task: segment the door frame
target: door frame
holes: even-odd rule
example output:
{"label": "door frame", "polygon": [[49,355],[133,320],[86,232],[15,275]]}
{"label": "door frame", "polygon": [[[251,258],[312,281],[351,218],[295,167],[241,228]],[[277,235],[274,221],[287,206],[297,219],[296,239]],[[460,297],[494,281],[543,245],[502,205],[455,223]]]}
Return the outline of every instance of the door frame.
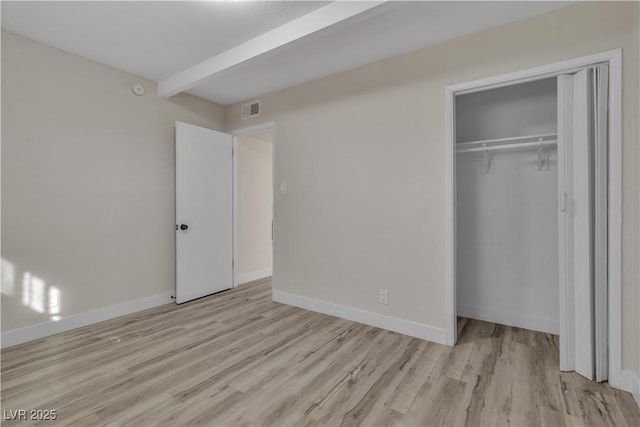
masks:
{"label": "door frame", "polygon": [[275,234],[276,220],[275,216],[276,190],[276,184],[275,180],[276,174],[276,126],[275,122],[264,123],[227,132],[232,135],[232,152],[233,188],[232,192],[233,202],[233,287],[237,289],[238,285],[237,277],[238,277],[237,263],[238,255],[238,218],[238,160],[237,156],[238,140],[239,136],[249,135],[265,131],[271,131],[272,137],[272,219],[272,260],[271,264],[272,272],[272,286],[275,280],[275,261],[276,257],[275,248]]}
{"label": "door frame", "polygon": [[[446,198],[446,320],[446,344],[455,345],[457,338],[456,287],[456,201],[455,96],[475,92],[548,78],[571,72],[600,63],[609,63],[609,114],[608,211],[608,288],[609,374],[608,382],[614,387],[622,388],[622,296],[621,291],[622,253],[622,52],[620,48],[599,53],[482,79],[448,86],[445,88]],[[560,283],[560,295],[565,295],[565,301],[561,300],[560,313],[560,331],[566,330],[567,307],[564,303],[568,297],[566,283]]]}

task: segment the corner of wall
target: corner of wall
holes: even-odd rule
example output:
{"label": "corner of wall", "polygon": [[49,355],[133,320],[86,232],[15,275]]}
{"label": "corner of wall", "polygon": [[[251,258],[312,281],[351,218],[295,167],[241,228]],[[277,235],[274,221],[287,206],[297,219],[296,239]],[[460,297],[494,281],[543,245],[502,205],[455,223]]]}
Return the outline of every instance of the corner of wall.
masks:
{"label": "corner of wall", "polygon": [[620,389],[630,392],[638,405],[640,407],[640,380],[637,375],[633,372],[629,370],[623,370],[621,374],[621,380]]}

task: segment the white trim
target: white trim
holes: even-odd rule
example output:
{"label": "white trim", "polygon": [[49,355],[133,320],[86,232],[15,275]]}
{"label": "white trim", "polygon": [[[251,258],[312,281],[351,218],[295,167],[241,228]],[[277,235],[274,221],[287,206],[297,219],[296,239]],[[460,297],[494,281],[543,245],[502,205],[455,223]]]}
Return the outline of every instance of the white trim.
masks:
{"label": "white trim", "polygon": [[621,371],[621,376],[622,380],[620,388],[631,393],[639,407],[640,405],[640,379],[632,371],[628,370]]}
{"label": "white trim", "polygon": [[560,74],[573,72],[585,67],[592,66],[598,63],[615,61],[621,59],[621,49],[614,49],[608,51],[572,59],[513,72],[448,86],[446,89],[458,95],[522,83],[554,77]]}
{"label": "white trim", "polygon": [[446,120],[445,139],[446,143],[445,182],[445,189],[447,197],[445,205],[447,222],[446,229],[446,275],[447,279],[445,309],[447,320],[447,326],[446,345],[454,346],[457,340],[456,288],[456,226],[457,219],[456,202],[456,158],[455,145],[456,137],[455,132],[456,128],[455,121],[455,92],[448,86],[445,90],[445,112]]}
{"label": "white trim", "polygon": [[609,200],[608,249],[609,253],[608,266],[608,283],[609,289],[608,300],[609,340],[609,370],[608,381],[611,386],[618,387],[621,381],[622,363],[622,53],[619,49],[610,52],[609,65],[610,69],[609,104],[609,185],[608,194]]}
{"label": "white trim", "polygon": [[274,273],[276,256],[275,244],[276,210],[276,133],[276,125],[274,121],[244,128],[236,129],[229,132],[233,137],[233,239],[234,265],[233,272],[234,282],[234,287],[247,282],[240,282],[241,279],[238,274],[237,267],[237,261],[238,257],[237,248],[238,245],[237,240],[238,233],[237,226],[237,218],[238,208],[237,204],[238,196],[238,188],[237,183],[238,179],[237,172],[237,137],[245,135],[249,135],[265,131],[271,131],[272,139],[272,217],[273,224],[272,239],[272,266],[269,270],[270,274],[262,277],[272,276],[272,288],[275,288],[275,277]]}
{"label": "white trim", "polygon": [[169,292],[139,299],[90,311],[61,318],[59,321],[51,321],[8,331],[2,333],[0,340],[0,347],[5,348],[74,329],[144,310],[171,303],[175,292]]}
{"label": "white trim", "polygon": [[609,147],[609,248],[608,256],[609,316],[609,384],[617,388],[622,388],[622,329],[621,308],[622,302],[621,285],[622,211],[622,112],[622,55],[621,48],[591,55],[482,79],[445,87],[446,141],[446,184],[447,232],[446,311],[448,319],[447,324],[447,344],[454,345],[456,334],[455,264],[455,156],[453,152],[455,145],[455,121],[454,100],[456,95],[473,92],[551,77],[607,61],[610,68],[610,82],[609,105],[610,110]]}
{"label": "white trim", "polygon": [[376,327],[396,332],[434,342],[442,344],[446,344],[446,330],[419,323],[379,314],[355,308],[301,296],[281,291],[273,290],[273,301],[305,309]]}
{"label": "white trim", "polygon": [[272,276],[272,268],[260,270],[242,274],[235,276],[236,278],[235,282],[235,286],[240,285],[268,277]]}
{"label": "white trim", "polygon": [[551,319],[532,316],[519,312],[512,312],[484,307],[461,304],[457,304],[457,312],[459,316],[471,318],[504,325],[508,325],[557,335],[559,332],[559,321],[555,319]]}
{"label": "white trim", "polygon": [[233,130],[228,132],[232,135],[235,136],[247,135],[264,131],[271,130],[275,132],[275,122],[269,122],[252,126]]}
{"label": "white trim", "polygon": [[383,4],[386,1],[376,1],[374,2],[334,2],[288,22],[280,26],[195,65],[179,72],[159,82],[157,90],[158,96],[167,98],[181,92],[191,89],[212,76],[232,67],[294,42],[302,38],[310,35]]}
{"label": "white trim", "polygon": [[232,207],[233,211],[232,216],[232,229],[233,236],[232,240],[233,252],[233,286],[235,289],[238,285],[238,244],[237,240],[238,232],[238,220],[237,218],[238,212],[238,137],[232,134],[232,177],[233,181],[232,186]]}

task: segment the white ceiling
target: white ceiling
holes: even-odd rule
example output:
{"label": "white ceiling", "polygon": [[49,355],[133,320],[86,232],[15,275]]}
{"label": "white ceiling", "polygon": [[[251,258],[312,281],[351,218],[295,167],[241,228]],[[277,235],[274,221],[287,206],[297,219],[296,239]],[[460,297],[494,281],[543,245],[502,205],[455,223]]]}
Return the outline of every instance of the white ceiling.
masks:
{"label": "white ceiling", "polygon": [[[20,2],[2,1],[2,29],[156,81],[160,81],[324,6],[331,2],[274,1],[264,2],[173,2],[161,1],[127,2]],[[515,2],[389,2],[216,74],[187,92],[225,105],[373,62],[413,50],[539,14],[570,4],[566,2],[519,1]]]}

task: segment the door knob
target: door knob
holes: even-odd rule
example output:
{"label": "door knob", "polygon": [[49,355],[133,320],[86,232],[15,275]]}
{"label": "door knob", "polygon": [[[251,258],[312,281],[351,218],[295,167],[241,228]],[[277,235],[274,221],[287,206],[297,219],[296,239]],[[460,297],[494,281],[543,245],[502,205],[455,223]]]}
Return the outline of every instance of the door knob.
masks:
{"label": "door knob", "polygon": [[188,225],[184,224],[181,224],[180,226],[180,230],[185,231],[188,229]]}

